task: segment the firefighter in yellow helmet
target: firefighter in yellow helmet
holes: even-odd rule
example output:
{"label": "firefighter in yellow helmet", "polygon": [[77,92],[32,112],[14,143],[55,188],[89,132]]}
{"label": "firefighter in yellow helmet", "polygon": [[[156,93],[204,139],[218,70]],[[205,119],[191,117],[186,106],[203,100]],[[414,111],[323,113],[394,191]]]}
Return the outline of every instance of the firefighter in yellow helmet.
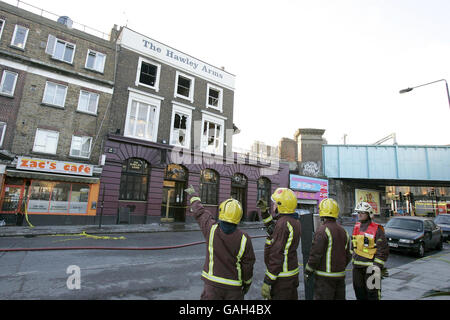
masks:
{"label": "firefighter in yellow helmet", "polygon": [[319,214],[322,223],[316,230],[308,261],[304,273],[306,281],[314,274],[315,275],[314,288],[314,300],[345,300],[345,268],[351,260],[350,246],[351,248],[350,238],[346,230],[337,223],[337,219],[340,211],[338,203],[334,199],[328,198],[321,201],[319,205]]}
{"label": "firefighter in yellow helmet", "polygon": [[201,296],[201,300],[243,300],[251,285],[255,260],[255,256],[251,240],[248,234],[239,229],[237,226],[242,218],[243,212],[241,204],[236,199],[228,199],[222,202],[219,207],[219,214],[217,222],[211,212],[204,208],[198,195],[192,185],[186,190],[190,204],[190,209],[199,225],[206,240],[206,256],[201,278],[204,282],[204,289]]}
{"label": "firefighter in yellow helmet", "polygon": [[271,198],[278,210],[279,216],[273,230],[272,234],[267,236],[264,252],[264,258],[266,266],[265,276],[261,291],[262,297],[266,299],[281,300],[298,300],[298,295],[297,288],[299,284],[298,276],[299,272],[297,250],[299,244],[301,231],[300,223],[295,212],[297,205],[297,199],[293,191],[287,188],[277,188]]}
{"label": "firefighter in yellow helmet", "polygon": [[388,258],[389,253],[389,249],[383,226],[373,222],[374,210],[372,206],[367,202],[362,201],[356,204],[355,211],[358,215],[358,221],[354,227],[352,236],[353,264],[353,286],[357,300],[381,300],[381,280],[385,273],[385,264]]}

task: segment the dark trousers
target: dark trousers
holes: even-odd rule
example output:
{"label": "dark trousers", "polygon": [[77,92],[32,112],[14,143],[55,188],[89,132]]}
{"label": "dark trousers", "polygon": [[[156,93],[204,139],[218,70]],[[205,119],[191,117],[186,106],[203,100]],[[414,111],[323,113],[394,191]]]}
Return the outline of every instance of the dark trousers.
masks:
{"label": "dark trousers", "polygon": [[314,282],[314,300],[345,300],[345,291],[346,287],[345,282],[345,277],[333,278],[329,277],[317,276],[316,274]]}
{"label": "dark trousers", "polygon": [[201,300],[243,300],[244,296],[243,291],[241,287],[230,287],[230,289],[226,289],[221,287],[216,287],[206,283],[204,285],[204,289],[201,295]]}
{"label": "dark trousers", "polygon": [[367,279],[373,274],[367,273],[367,267],[358,268],[353,266],[353,286],[355,294],[357,300],[381,300],[381,278],[380,281],[380,289],[369,289],[367,286]]}
{"label": "dark trousers", "polygon": [[297,289],[299,285],[298,275],[288,277],[279,277],[273,284],[271,290],[271,296],[272,300],[298,300],[298,293]]}

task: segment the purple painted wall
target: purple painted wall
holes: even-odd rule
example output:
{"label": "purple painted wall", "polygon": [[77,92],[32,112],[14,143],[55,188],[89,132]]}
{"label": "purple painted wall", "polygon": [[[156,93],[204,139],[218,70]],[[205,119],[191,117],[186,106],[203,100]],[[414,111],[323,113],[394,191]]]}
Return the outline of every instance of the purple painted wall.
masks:
{"label": "purple painted wall", "polygon": [[[101,183],[99,201],[104,200],[103,215],[106,221],[115,221],[119,207],[130,207],[134,209],[131,213],[130,223],[147,223],[160,217],[163,193],[164,168],[170,163],[171,146],[141,141],[134,139],[110,134],[105,142],[104,151],[106,155],[106,160],[101,177]],[[247,208],[245,220],[252,211],[256,211],[257,191],[257,180],[262,176],[267,177],[271,181],[272,192],[278,187],[288,187],[289,181],[289,169],[287,165],[281,164],[279,169],[273,174],[267,175],[261,175],[264,166],[256,164],[224,163],[208,163],[204,161],[200,164],[182,164],[188,171],[188,178],[187,185],[192,184],[198,191],[200,180],[200,172],[204,169],[212,169],[218,172],[220,177],[219,186],[219,204],[230,197],[231,187],[231,177],[236,173],[244,174],[248,179],[246,208]],[[150,172],[147,202],[119,201],[119,190],[122,167],[122,163],[129,158],[139,158],[147,161],[151,168]],[[217,206],[207,206],[213,214],[217,214]],[[192,217],[191,213],[186,208],[185,217]]]}

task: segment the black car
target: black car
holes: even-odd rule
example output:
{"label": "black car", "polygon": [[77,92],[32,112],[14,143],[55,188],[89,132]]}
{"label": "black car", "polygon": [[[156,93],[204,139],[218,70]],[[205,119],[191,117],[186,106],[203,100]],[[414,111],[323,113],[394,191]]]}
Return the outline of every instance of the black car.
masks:
{"label": "black car", "polygon": [[385,233],[389,246],[390,250],[395,250],[411,252],[415,253],[418,257],[423,257],[426,250],[433,249],[442,250],[443,244],[443,234],[441,228],[433,222],[432,218],[412,217],[392,217],[385,226]]}
{"label": "black car", "polygon": [[449,240],[450,240],[450,214],[439,214],[434,220],[435,224],[436,224],[440,227],[443,232],[444,239]]}

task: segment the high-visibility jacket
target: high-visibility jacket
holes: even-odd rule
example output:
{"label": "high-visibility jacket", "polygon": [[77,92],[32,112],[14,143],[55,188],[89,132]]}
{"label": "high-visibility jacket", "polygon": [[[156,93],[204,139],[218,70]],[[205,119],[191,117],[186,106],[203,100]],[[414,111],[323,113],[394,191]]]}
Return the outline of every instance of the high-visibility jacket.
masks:
{"label": "high-visibility jacket", "polygon": [[313,272],[319,276],[335,278],[340,278],[345,277],[345,269],[347,265],[351,260],[350,248],[351,248],[350,238],[347,232],[339,225],[337,223],[335,219],[325,219],[321,226],[317,230],[314,235],[314,238],[309,257],[306,267],[306,271]]}
{"label": "high-visibility jacket", "polygon": [[211,285],[227,289],[231,289],[235,288],[241,290],[243,285],[249,286],[252,282],[253,272],[253,268],[255,261],[255,257],[251,239],[248,234],[237,228],[233,233],[227,234],[221,230],[217,222],[209,211],[204,209],[200,201],[194,201],[191,205],[191,209],[199,225],[206,240],[206,256],[202,274],[202,279]]}
{"label": "high-visibility jacket", "polygon": [[353,263],[356,266],[370,266],[374,264],[382,268],[387,260],[389,252],[388,244],[385,237],[384,230],[382,226],[371,221],[364,223],[357,222],[354,227],[352,237]]}
{"label": "high-visibility jacket", "polygon": [[280,214],[277,222],[276,222],[274,230],[271,236],[267,237],[264,252],[265,262],[267,269],[266,269],[264,282],[271,284],[279,278],[298,277],[299,272],[297,250],[300,239],[300,233],[301,233],[299,220],[288,214]]}

